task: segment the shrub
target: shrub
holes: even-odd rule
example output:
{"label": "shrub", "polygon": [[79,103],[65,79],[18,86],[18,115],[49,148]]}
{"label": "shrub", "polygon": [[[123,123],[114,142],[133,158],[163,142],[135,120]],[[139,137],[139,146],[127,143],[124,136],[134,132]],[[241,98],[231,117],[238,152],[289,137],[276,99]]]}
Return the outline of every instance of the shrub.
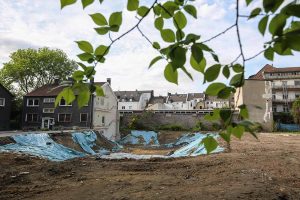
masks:
{"label": "shrub", "polygon": [[185,128],[180,125],[176,124],[169,124],[167,125],[163,125],[159,127],[160,130],[164,130],[175,131],[183,131],[188,129]]}

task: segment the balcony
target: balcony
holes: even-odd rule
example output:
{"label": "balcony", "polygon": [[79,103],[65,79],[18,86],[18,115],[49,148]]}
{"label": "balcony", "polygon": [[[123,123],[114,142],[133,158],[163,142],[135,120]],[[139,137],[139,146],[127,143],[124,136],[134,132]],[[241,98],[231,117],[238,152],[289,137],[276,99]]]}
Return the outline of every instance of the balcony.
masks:
{"label": "balcony", "polygon": [[[286,85],[285,87],[288,89],[292,89],[297,88],[295,89],[300,89],[300,85]],[[272,85],[272,88],[275,89],[282,89],[283,87],[283,85]]]}
{"label": "balcony", "polygon": [[272,101],[273,102],[283,103],[287,102],[290,103],[296,100],[294,99],[277,99],[273,98]]}

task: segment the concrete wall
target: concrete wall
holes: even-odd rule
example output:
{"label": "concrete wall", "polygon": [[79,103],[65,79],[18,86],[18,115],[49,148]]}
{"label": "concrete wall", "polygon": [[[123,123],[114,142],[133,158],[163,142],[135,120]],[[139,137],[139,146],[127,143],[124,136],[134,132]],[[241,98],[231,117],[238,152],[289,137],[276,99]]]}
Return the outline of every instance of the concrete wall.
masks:
{"label": "concrete wall", "polygon": [[[262,125],[264,130],[268,131],[272,131],[273,127],[273,122],[271,94],[272,94],[270,87],[271,87],[270,82],[266,81],[256,80],[245,80],[245,83],[243,87],[237,90],[235,94],[235,103],[237,100],[237,105],[234,105],[237,107],[243,104],[247,105],[247,106],[249,113],[249,120],[253,122],[257,122],[261,124]],[[264,98],[266,93],[268,93],[270,97],[271,98]],[[260,107],[261,109],[258,108]]]}

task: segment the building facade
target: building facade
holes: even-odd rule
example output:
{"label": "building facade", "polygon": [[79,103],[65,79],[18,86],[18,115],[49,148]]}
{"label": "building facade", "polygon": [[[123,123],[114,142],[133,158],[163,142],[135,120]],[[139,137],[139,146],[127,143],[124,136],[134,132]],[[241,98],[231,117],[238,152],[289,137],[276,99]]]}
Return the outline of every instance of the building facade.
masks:
{"label": "building facade", "polygon": [[118,101],[118,110],[145,110],[148,104],[148,103],[153,96],[153,90],[145,91],[141,91],[135,90],[137,91],[115,91],[115,96],[117,97]]}
{"label": "building facade", "polygon": [[0,84],[0,131],[3,130],[9,130],[11,112],[11,108],[12,104],[13,96],[5,87]]}
{"label": "building facade", "polygon": [[300,67],[277,68],[270,65],[265,65],[258,73],[249,77],[249,79],[258,80],[262,80],[269,81],[271,85],[272,95],[272,109],[274,113],[283,112],[290,112],[293,103],[296,99],[300,97]]}
{"label": "building facade", "polygon": [[117,139],[119,136],[119,118],[118,113],[116,110],[117,104],[117,100],[108,82],[94,83],[97,85],[101,86],[105,93],[105,97],[98,97],[92,94],[89,103],[81,108],[79,108],[76,100],[69,105],[68,106],[63,98],[55,108],[55,99],[64,88],[73,83],[69,81],[65,82],[46,85],[31,92],[24,96],[23,101],[22,126],[24,130],[41,129],[72,129],[76,128],[81,129],[88,129],[93,128],[103,133],[103,135],[110,139]]}

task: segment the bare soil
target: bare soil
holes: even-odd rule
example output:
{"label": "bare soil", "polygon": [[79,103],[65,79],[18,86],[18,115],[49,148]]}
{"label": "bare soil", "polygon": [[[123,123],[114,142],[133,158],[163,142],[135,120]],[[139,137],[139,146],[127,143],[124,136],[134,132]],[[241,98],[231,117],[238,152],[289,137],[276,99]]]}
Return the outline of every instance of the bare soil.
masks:
{"label": "bare soil", "polygon": [[[56,199],[60,200],[105,199],[200,199],[208,200],[213,199],[275,199],[281,200],[288,199],[300,200],[300,135],[292,134],[266,134],[259,134],[259,141],[248,135],[241,140],[234,140],[231,145],[232,151],[230,152],[208,155],[191,158],[170,159],[130,160],[99,160],[94,157],[70,160],[65,162],[53,162],[25,155],[6,153],[0,153],[0,199],[40,199],[51,200]],[[159,153],[164,154],[166,150],[161,150],[137,148],[130,151],[138,153]]]}

